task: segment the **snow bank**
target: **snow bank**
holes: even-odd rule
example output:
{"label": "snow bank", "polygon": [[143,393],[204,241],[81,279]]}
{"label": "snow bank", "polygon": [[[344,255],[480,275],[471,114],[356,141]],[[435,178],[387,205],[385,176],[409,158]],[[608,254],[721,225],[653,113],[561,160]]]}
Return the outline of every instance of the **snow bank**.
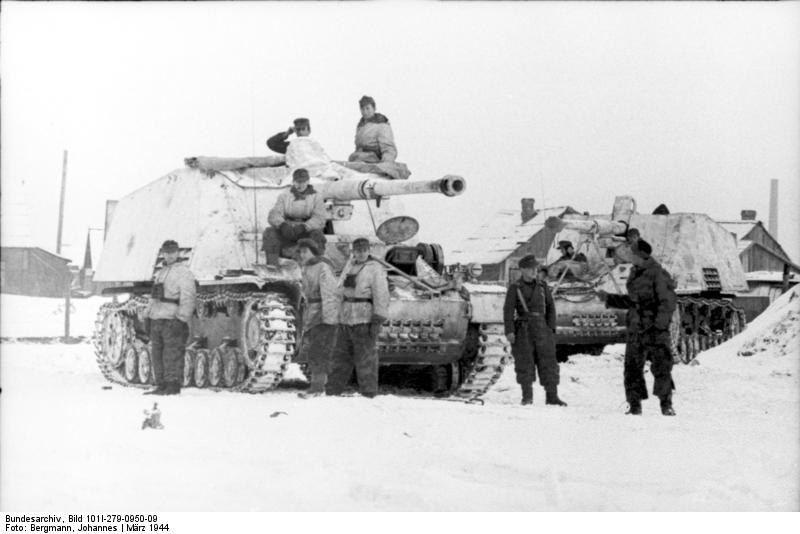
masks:
{"label": "snow bank", "polygon": [[773,303],[738,335],[718,346],[701,353],[698,357],[701,363],[712,365],[729,365],[733,355],[745,357],[758,356],[754,359],[778,359],[780,362],[768,362],[769,367],[780,367],[771,370],[778,372],[797,371],[800,353],[800,286],[795,286]]}
{"label": "snow bank", "polygon": [[[0,338],[47,338],[64,336],[65,299],[2,294],[0,298]],[[94,330],[94,323],[98,309],[104,302],[110,302],[112,298],[95,296],[85,299],[74,298],[70,300],[70,336],[75,337],[90,337]]]}

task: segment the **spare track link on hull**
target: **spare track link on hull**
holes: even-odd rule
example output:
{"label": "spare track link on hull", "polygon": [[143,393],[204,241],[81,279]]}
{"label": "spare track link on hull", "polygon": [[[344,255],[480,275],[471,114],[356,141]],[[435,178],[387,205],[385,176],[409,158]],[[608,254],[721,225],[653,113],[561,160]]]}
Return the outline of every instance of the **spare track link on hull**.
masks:
{"label": "spare track link on hull", "polygon": [[479,327],[475,359],[470,368],[464,370],[466,374],[459,388],[455,391],[454,396],[472,401],[476,401],[493,385],[498,381],[506,364],[511,360],[510,347],[505,336],[503,323],[481,323]]}
{"label": "spare track link on hull", "polygon": [[[280,294],[259,292],[241,293],[227,291],[221,294],[198,294],[198,313],[205,314],[205,306],[209,304],[231,308],[241,307],[243,311],[239,339],[235,345],[223,343],[220,347],[200,348],[193,341],[188,344],[185,356],[184,387],[194,385],[214,390],[259,393],[272,389],[280,382],[294,351],[296,335],[295,312],[288,300]],[[148,300],[144,297],[138,297],[122,303],[103,304],[98,313],[94,337],[96,359],[102,373],[110,382],[129,387],[149,387],[153,382],[149,345],[136,337],[133,324],[135,315],[143,316]],[[196,339],[203,336],[195,334]]]}
{"label": "spare track link on hull", "polygon": [[671,348],[674,360],[689,363],[701,352],[726,341],[741,332],[746,324],[745,311],[728,300],[693,297],[678,297],[677,304],[670,327]]}

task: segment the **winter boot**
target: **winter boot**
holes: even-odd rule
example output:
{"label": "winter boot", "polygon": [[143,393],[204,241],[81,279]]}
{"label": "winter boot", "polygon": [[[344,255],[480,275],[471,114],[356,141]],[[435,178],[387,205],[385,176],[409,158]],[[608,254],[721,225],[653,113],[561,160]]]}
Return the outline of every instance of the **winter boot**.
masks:
{"label": "winter boot", "polygon": [[168,382],[165,387],[163,395],[176,395],[180,394],[181,388],[180,384],[176,382]]}
{"label": "winter boot", "polygon": [[662,414],[666,416],[675,416],[676,414],[672,406],[671,394],[660,397],[660,403]]}
{"label": "winter boot", "polygon": [[567,404],[559,398],[557,392],[557,388],[546,389],[546,404],[548,405],[567,406]]}
{"label": "winter boot", "polygon": [[270,267],[279,268],[280,264],[279,263],[279,254],[275,253],[266,253],[266,257],[267,265]]}
{"label": "winter boot", "polygon": [[532,384],[528,383],[529,384],[521,384],[522,393],[522,397],[521,404],[524,405],[533,405],[533,391]]}
{"label": "winter boot", "polygon": [[143,395],[163,395],[165,390],[165,385],[163,384],[158,384],[155,388],[148,390],[143,393]]}
{"label": "winter boot", "polygon": [[626,414],[633,415],[642,415],[642,409],[641,400],[638,398],[629,398],[629,408]]}

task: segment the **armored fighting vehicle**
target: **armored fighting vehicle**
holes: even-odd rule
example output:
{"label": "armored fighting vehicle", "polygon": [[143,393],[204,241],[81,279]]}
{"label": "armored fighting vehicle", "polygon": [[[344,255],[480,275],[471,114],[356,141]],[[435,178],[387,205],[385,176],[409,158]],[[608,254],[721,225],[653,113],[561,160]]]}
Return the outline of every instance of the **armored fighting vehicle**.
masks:
{"label": "armored fighting vehicle", "polygon": [[[300,269],[291,249],[283,250],[279,268],[267,266],[260,246],[269,211],[280,194],[291,186],[290,170],[286,166],[237,168],[221,164],[210,170],[188,159],[190,166],[176,170],[120,199],[114,211],[94,280],[115,285],[104,292],[117,295],[115,302],[104,305],[98,313],[95,341],[98,366],[107,379],[118,384],[143,387],[153,381],[147,335],[142,325],[154,274],[163,262],[158,250],[164,239],[174,239],[180,244],[180,261],[185,261],[198,280],[197,312],[190,325],[190,341],[185,356],[184,386],[256,393],[276,388],[291,361],[303,363],[298,351],[302,334],[303,298]],[[370,238],[373,256],[386,267],[391,296],[388,319],[382,326],[378,340],[380,365],[429,366],[435,392],[476,398],[498,379],[509,353],[502,322],[503,287],[473,284],[444,274],[444,257],[440,245],[414,242],[419,223],[405,213],[399,196],[436,193],[454,197],[464,192],[467,183],[458,175],[430,181],[398,180],[352,171],[334,180],[312,179],[311,184],[327,200],[326,254],[340,273],[348,260],[351,241],[358,237]]]}
{"label": "armored fighting vehicle", "polygon": [[577,250],[586,256],[586,262],[558,261],[560,254],[555,248],[548,253],[548,276],[558,312],[558,343],[591,344],[595,343],[622,342],[625,338],[625,310],[609,309],[596,297],[596,289],[602,289],[610,293],[625,293],[625,285],[632,266],[630,262],[630,247],[625,238],[628,228],[636,228],[653,249],[652,255],[670,274],[675,282],[678,304],[670,326],[673,354],[676,359],[689,363],[700,351],[718,344],[740,332],[745,326],[744,310],[733,304],[734,293],[746,289],[747,284],[733,236],[707,215],[694,213],[650,214],[637,213],[634,199],[616,196],[611,218],[572,214],[548,219],[546,226],[557,233],[555,240],[571,240]]}

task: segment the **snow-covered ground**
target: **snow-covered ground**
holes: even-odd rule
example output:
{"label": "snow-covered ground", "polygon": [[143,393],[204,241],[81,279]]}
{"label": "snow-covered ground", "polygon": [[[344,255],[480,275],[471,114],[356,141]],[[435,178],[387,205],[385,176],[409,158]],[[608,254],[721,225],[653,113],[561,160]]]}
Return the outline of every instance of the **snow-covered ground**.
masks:
{"label": "snow-covered ground", "polygon": [[[164,430],[140,430],[144,412],[154,401],[136,389],[108,385],[95,367],[91,344],[4,343],[0,347],[2,390],[0,433],[0,506],[4,511],[99,510],[249,511],[266,510],[800,510],[800,394],[797,327],[800,289],[781,298],[738,339],[700,355],[697,365],[675,367],[677,418],[661,417],[656,398],[645,402],[643,417],[626,416],[622,380],[622,345],[611,346],[600,356],[575,356],[561,367],[561,397],[570,403],[568,408],[543,406],[543,391],[537,387],[534,407],[522,407],[511,368],[480,405],[386,395],[371,400],[359,397],[299,399],[291,388],[257,396],[188,389],[180,397],[160,397]],[[759,343],[760,350],[745,358],[736,354],[748,341],[773,336],[779,341]],[[36,299],[16,302],[14,312],[22,318],[42,304]],[[10,324],[3,295],[3,329]]]}

